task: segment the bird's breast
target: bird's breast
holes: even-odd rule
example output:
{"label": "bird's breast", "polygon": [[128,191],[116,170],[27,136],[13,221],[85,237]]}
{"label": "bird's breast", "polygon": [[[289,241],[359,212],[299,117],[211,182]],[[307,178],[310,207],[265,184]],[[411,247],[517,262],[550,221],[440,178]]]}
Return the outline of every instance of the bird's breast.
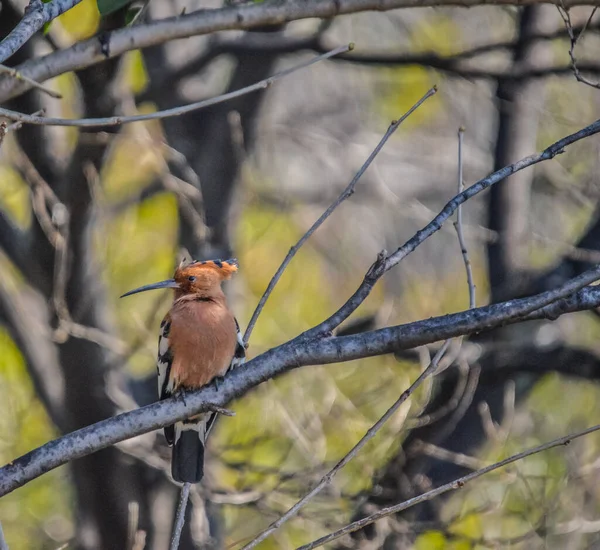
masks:
{"label": "bird's breast", "polygon": [[180,303],[175,303],[171,311],[171,327],[169,337],[173,358],[171,372],[174,388],[196,388],[206,385],[216,377],[224,375],[229,367],[235,352],[236,340],[236,329],[234,317],[226,306],[212,301],[184,301]]}

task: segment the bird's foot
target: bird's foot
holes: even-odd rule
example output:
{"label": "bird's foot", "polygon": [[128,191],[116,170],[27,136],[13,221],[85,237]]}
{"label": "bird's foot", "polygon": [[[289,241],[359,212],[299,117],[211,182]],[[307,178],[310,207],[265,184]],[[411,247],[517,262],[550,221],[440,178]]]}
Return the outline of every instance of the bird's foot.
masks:
{"label": "bird's foot", "polygon": [[218,376],[213,379],[213,383],[215,387],[215,388],[218,392],[224,380],[224,377],[222,376]]}
{"label": "bird's foot", "polygon": [[180,388],[174,393],[176,394],[178,399],[182,401],[185,406],[187,406],[186,397],[186,392],[184,388]]}

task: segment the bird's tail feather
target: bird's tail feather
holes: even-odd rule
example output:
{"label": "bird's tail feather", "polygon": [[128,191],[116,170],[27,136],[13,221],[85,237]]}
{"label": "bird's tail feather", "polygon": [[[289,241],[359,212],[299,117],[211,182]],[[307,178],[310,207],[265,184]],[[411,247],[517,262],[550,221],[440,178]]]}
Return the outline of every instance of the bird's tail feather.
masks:
{"label": "bird's tail feather", "polygon": [[174,480],[180,482],[199,483],[203,477],[205,438],[205,422],[201,421],[200,423],[191,425],[182,425],[182,423],[177,423],[175,441],[172,454],[172,475]]}

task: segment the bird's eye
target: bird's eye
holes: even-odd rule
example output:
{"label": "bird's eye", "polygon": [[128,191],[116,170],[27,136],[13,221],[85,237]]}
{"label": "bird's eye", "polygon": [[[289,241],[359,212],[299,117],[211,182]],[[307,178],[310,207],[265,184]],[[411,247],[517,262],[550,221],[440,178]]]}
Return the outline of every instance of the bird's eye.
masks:
{"label": "bird's eye", "polygon": [[188,279],[190,282],[194,282],[196,279],[196,277],[194,276],[189,276]]}

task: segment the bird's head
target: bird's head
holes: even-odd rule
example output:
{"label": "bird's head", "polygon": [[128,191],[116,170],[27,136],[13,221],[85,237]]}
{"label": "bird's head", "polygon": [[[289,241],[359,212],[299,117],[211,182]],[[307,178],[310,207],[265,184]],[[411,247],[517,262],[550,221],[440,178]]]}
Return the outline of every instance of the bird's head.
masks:
{"label": "bird's head", "polygon": [[219,293],[222,282],[230,278],[232,274],[238,270],[238,264],[236,259],[231,259],[227,260],[215,260],[182,262],[176,270],[173,278],[163,281],[143,286],[123,294],[122,297],[150,290],[166,288],[173,288],[177,290],[177,295],[196,294],[211,296],[214,293]]}

